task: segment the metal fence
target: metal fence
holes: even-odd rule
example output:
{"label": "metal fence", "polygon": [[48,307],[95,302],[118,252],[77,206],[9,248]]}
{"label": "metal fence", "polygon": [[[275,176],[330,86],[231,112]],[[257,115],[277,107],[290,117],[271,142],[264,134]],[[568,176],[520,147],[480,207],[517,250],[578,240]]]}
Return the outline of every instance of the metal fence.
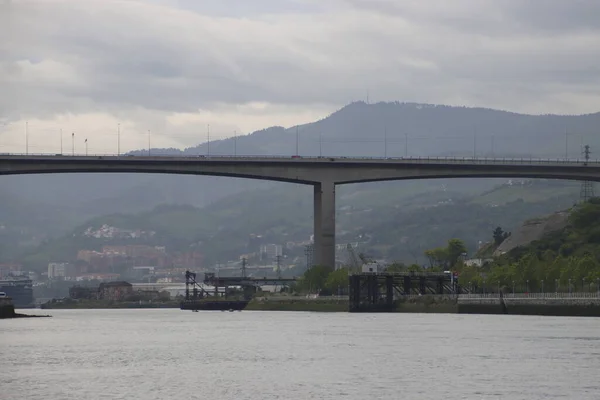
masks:
{"label": "metal fence", "polygon": [[[557,292],[549,292],[545,293],[511,293],[503,294],[503,298],[508,299],[600,299],[600,292],[573,292],[569,293]],[[462,294],[458,295],[458,299],[499,299],[499,293],[492,293],[478,294]]]}

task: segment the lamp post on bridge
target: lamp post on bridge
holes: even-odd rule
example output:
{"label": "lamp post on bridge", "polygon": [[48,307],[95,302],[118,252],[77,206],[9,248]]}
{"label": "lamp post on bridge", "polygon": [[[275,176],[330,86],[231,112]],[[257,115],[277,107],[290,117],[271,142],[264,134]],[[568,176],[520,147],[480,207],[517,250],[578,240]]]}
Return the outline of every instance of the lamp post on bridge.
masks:
{"label": "lamp post on bridge", "polygon": [[322,134],[320,131],[319,136],[319,157],[322,157]]}
{"label": "lamp post on bridge", "polygon": [[75,134],[76,133],[72,132],[72,156],[74,156],[74,150]]}
{"label": "lamp post on bridge", "polygon": [[387,158],[387,127],[384,126],[384,158]]}
{"label": "lamp post on bridge", "polygon": [[88,142],[87,137],[84,142],[85,144],[85,154],[87,157],[88,153]]}

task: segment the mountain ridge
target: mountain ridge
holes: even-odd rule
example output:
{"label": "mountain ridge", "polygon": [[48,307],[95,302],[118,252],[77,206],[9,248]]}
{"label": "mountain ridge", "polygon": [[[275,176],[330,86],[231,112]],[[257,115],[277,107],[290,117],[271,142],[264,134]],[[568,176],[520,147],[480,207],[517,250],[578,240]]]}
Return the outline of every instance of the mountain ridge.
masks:
{"label": "mountain ridge", "polygon": [[[235,145],[238,154],[266,155],[275,154],[290,156],[296,153],[296,128],[298,132],[298,154],[308,156],[326,155],[341,156],[415,156],[419,155],[442,156],[528,156],[536,154],[542,157],[564,157],[565,152],[572,157],[579,157],[579,147],[585,137],[589,145],[600,145],[600,137],[594,134],[600,124],[600,113],[583,114],[578,116],[544,115],[531,115],[478,107],[452,106],[417,103],[383,102],[373,104],[354,102],[316,121],[294,127],[275,126],[258,130],[246,135],[210,142],[211,154],[233,154]],[[250,190],[277,190],[282,183],[207,176],[186,176],[147,174],[56,174],[58,175],[2,176],[0,191],[24,200],[17,214],[8,210],[17,219],[17,225],[38,226],[41,234],[47,233],[48,224],[41,223],[35,214],[50,215],[60,213],[59,221],[52,225],[52,234],[68,231],[79,223],[96,216],[120,212],[137,213],[147,211],[162,203],[182,203],[202,207],[218,201],[226,196],[245,193]],[[201,154],[207,153],[208,143],[203,143],[184,149],[151,149],[152,153]],[[401,183],[406,190],[424,185],[434,188],[439,182],[408,181]],[[468,186],[477,189],[487,187],[486,179],[468,181]],[[400,184],[390,182],[378,184],[381,192],[385,193]],[[450,187],[456,184],[455,179],[441,182]],[[30,199],[36,204],[25,207]],[[359,186],[353,186],[346,190],[358,190]]]}

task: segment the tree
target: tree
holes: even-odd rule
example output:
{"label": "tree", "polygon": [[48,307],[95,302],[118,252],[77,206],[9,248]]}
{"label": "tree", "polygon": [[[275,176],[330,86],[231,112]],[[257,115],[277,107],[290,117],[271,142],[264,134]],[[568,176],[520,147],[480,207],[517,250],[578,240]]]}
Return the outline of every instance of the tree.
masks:
{"label": "tree", "polygon": [[505,238],[507,237],[505,232],[504,232],[500,226],[497,226],[493,232],[493,238],[496,245],[500,245]]}
{"label": "tree", "polygon": [[457,238],[448,240],[447,251],[447,255],[448,267],[452,267],[455,265],[462,255],[467,253],[466,247],[463,241]]}
{"label": "tree", "polygon": [[432,268],[437,266],[446,267],[448,263],[448,249],[444,247],[438,247],[433,249],[427,250],[424,253],[426,257],[427,257]]}
{"label": "tree", "polygon": [[326,285],[326,281],[330,273],[332,272],[331,269],[325,266],[315,265],[306,271],[303,276],[302,281],[302,286],[303,288],[312,292],[318,292],[323,289]]}
{"label": "tree", "polygon": [[348,279],[349,272],[349,268],[341,268],[330,273],[329,274],[325,283],[325,287],[335,294],[338,293],[338,288],[347,288],[349,283],[349,277]]}

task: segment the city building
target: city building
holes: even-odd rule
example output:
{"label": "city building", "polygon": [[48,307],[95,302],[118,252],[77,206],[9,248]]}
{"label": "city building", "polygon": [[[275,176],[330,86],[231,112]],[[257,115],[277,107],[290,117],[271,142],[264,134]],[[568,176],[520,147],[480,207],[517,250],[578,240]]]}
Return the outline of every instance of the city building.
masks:
{"label": "city building", "polygon": [[133,294],[132,284],[124,281],[115,281],[111,282],[104,282],[99,285],[98,292],[98,298],[105,300],[120,301],[124,300],[129,296]]}
{"label": "city building", "polygon": [[98,295],[98,288],[92,287],[76,286],[72,286],[74,287],[69,288],[69,297],[73,299],[88,299],[86,300],[96,299]]}
{"label": "city building", "polygon": [[271,261],[273,260],[278,256],[282,256],[283,254],[283,250],[282,245],[272,244],[268,244],[260,246],[261,260],[267,260]]}
{"label": "city building", "polygon": [[55,279],[69,277],[73,275],[73,270],[72,266],[68,263],[48,263],[48,279]]}

